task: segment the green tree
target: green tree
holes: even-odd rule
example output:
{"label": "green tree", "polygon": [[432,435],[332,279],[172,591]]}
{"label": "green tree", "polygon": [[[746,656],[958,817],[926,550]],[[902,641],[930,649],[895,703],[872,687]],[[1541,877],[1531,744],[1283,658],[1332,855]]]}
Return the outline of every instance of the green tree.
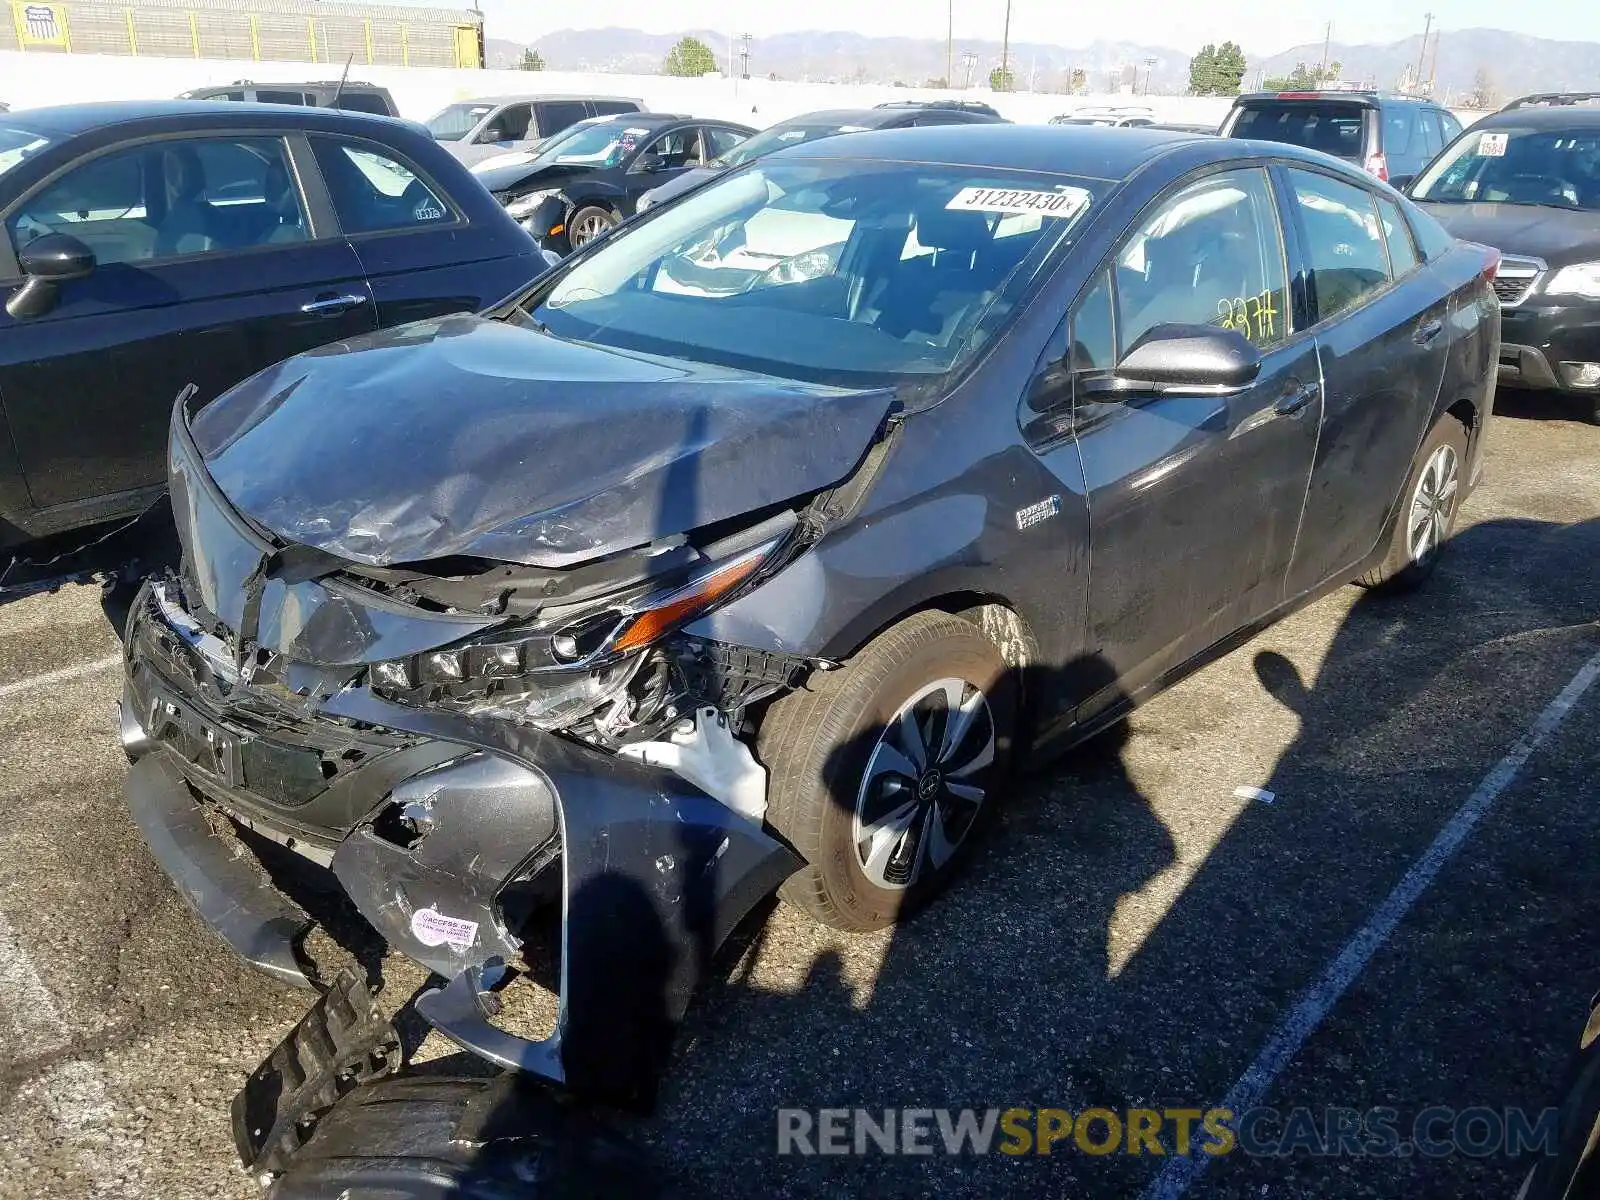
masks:
{"label": "green tree", "polygon": [[1300,91],[1315,90],[1327,83],[1337,80],[1342,73],[1342,64],[1336,61],[1325,67],[1310,67],[1300,61],[1287,76],[1269,77],[1263,81],[1263,89],[1271,91]]}
{"label": "green tree", "polygon": [[1087,70],[1080,68],[1074,68],[1069,72],[1068,84],[1069,94],[1076,95],[1086,94],[1088,83]]}
{"label": "green tree", "polygon": [[1215,44],[1207,43],[1191,60],[1189,74],[1189,92],[1197,96],[1211,95],[1217,68],[1217,52]]}
{"label": "green tree", "polygon": [[716,60],[710,48],[700,39],[686,36],[673,46],[666,57],[663,67],[663,73],[670,76],[696,77],[717,71]]}
{"label": "green tree", "polygon": [[520,69],[524,71],[536,72],[545,70],[546,64],[541,55],[532,47],[526,49],[520,64]]}
{"label": "green tree", "polygon": [[1014,78],[1014,72],[1009,68],[994,67],[989,74],[989,84],[992,91],[1001,92],[1009,92],[1013,90]]}
{"label": "green tree", "polygon": [[1239,91],[1247,66],[1242,49],[1235,42],[1227,41],[1219,47],[1214,44],[1207,44],[1191,59],[1189,88],[1190,94],[1210,96],[1236,95]]}

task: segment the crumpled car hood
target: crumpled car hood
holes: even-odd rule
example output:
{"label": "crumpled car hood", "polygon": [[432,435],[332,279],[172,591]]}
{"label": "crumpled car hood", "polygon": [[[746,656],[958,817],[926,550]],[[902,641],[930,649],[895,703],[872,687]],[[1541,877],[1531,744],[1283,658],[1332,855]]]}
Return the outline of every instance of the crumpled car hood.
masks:
{"label": "crumpled car hood", "polygon": [[847,476],[861,459],[894,402],[890,390],[851,391],[566,342],[517,325],[462,314],[406,326],[294,357],[248,380],[199,411],[190,428],[218,489],[245,515],[280,538],[378,567],[465,554],[557,569],[710,524],[830,486]]}

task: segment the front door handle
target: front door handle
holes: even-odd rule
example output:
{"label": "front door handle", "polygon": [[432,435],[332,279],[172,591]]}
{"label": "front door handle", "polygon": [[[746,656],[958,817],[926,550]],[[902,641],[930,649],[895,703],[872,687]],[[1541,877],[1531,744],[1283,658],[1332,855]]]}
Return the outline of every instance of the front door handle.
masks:
{"label": "front door handle", "polygon": [[307,315],[330,316],[339,314],[366,303],[368,299],[364,294],[349,293],[341,295],[324,295],[301,306],[301,311]]}
{"label": "front door handle", "polygon": [[1287,391],[1274,405],[1275,414],[1281,416],[1293,416],[1304,410],[1320,394],[1320,385],[1316,383],[1309,383]]}
{"label": "front door handle", "polygon": [[1414,335],[1414,341],[1419,345],[1426,346],[1432,343],[1442,332],[1444,327],[1442,320],[1435,318],[1425,322],[1419,327]]}

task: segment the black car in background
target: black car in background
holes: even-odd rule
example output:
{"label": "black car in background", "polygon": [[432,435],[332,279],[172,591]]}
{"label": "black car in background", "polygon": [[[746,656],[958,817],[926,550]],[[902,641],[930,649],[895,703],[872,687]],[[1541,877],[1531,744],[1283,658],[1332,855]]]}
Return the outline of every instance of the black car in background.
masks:
{"label": "black car in background", "polygon": [[918,100],[912,99],[882,102],[874,107],[881,109],[897,109],[901,110],[922,109],[935,109],[973,113],[1001,120],[1001,113],[991,105],[980,101],[950,99]]}
{"label": "black car in background", "polygon": [[511,155],[476,165],[474,175],[545,248],[564,255],[633,216],[641,195],[736,148],[755,132],[751,127],[729,122],[658,113],[633,113],[589,119],[576,125],[533,155]]}
{"label": "black car in background", "polygon": [[646,193],[639,202],[639,212],[692,190],[727,171],[773,151],[830,136],[881,129],[996,123],[1004,120],[983,104],[956,106],[956,102],[892,102],[869,109],[822,110],[797,116],[770,126],[731,151]]}
{"label": "black car in background", "polygon": [[1379,92],[1339,91],[1298,91],[1244,94],[1237,99],[1220,127],[1220,136],[1280,142],[1317,150],[1358,165],[1376,178],[1402,185],[1415,175],[1463,128],[1453,114],[1432,99]]}
{"label": "black car in background", "polygon": [[[1494,399],[1499,311],[1490,283],[1495,252],[1453,241],[1432,219],[1357,169],[1290,147],[1137,130],[996,125],[876,132],[814,141],[767,156],[579,252],[502,306],[327,346],[173,412],[170,487],[186,568],[146,586],[132,613],[122,723],[130,811],[182,893],[235,949],[286,981],[306,981],[294,945],[309,918],[206,823],[236,821],[300,854],[304,871],[343,891],[389,945],[450,981],[417,997],[415,1010],[470,1052],[598,1096],[639,1097],[716,946],[771,887],[822,923],[863,932],[906,918],[953,879],[1025,750],[1043,757],[1094,734],[1229,638],[1351,580],[1415,585],[1431,573],[1477,476]],[[544,914],[559,918],[560,1005],[550,1037],[534,1043],[492,1025],[480,997],[544,954]]]}
{"label": "black car in background", "polygon": [[289,355],[406,321],[484,307],[524,285],[545,266],[526,233],[419,126],[322,108],[196,101],[95,104],[14,112],[0,118],[0,434],[0,546],[139,511],[161,492],[167,424],[174,397],[191,382],[204,394],[220,391]]}
{"label": "black car in background", "polygon": [[1503,255],[1495,287],[1503,309],[1500,381],[1515,386],[1558,390],[1576,402],[1586,419],[1600,424],[1600,93],[1561,93],[1526,97],[1474,125],[1429,166],[1410,188],[1411,196],[1455,236],[1499,248]]}
{"label": "black car in background", "polygon": [[257,83],[250,80],[238,80],[231,84],[195,88],[179,94],[180,99],[211,100],[312,106],[398,117],[399,111],[388,88],[359,81],[329,81]]}

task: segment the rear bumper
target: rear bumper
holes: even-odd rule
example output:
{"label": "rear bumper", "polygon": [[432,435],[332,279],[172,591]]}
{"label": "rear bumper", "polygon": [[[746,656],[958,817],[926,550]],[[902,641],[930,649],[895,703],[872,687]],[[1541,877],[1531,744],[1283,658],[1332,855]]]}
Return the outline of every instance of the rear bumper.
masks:
{"label": "rear bumper", "polygon": [[[290,745],[358,735],[378,750],[308,800],[296,769],[279,771],[298,803],[287,806],[251,789],[250,762],[283,763],[281,748],[251,756],[275,736],[230,716],[230,707],[156,658],[149,634],[162,632],[160,614],[137,602],[128,632],[129,678],[122,714],[122,742],[136,760],[126,783],[129,804],[155,856],[194,910],[239,955],[286,983],[308,983],[296,946],[308,925],[307,916],[210,829],[223,814],[326,864],[363,916],[392,947],[455,983],[419,998],[418,1010],[452,1040],[487,1059],[556,1080],[581,1093],[627,1103],[649,1095],[691,994],[720,943],[749,910],[801,864],[792,852],[751,822],[675,775],[508,722],[391,704],[354,685],[332,696]],[[562,904],[558,1019],[554,1036],[538,1043],[515,1037],[493,1026],[480,998],[520,955],[530,904],[548,889]],[[348,829],[308,826],[307,811],[357,812]]]}
{"label": "rear bumper", "polygon": [[1505,385],[1541,389],[1553,389],[1579,394],[1600,394],[1600,387],[1574,386],[1572,370],[1563,364],[1600,362],[1600,302],[1562,307],[1539,306],[1528,303],[1502,311],[1502,342],[1499,361],[1499,380]]}

